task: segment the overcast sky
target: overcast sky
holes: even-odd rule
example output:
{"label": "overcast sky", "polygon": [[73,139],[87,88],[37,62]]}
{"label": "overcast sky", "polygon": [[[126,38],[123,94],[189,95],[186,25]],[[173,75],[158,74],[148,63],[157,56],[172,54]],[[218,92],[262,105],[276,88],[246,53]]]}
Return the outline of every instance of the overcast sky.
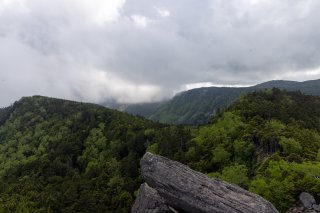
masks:
{"label": "overcast sky", "polygon": [[320,0],[157,0],[0,0],[0,106],[8,105],[22,96],[28,96],[36,94],[92,102],[99,102],[111,98],[123,102],[142,102],[159,100],[183,89],[204,85],[250,85],[273,79],[301,80],[320,79]]}

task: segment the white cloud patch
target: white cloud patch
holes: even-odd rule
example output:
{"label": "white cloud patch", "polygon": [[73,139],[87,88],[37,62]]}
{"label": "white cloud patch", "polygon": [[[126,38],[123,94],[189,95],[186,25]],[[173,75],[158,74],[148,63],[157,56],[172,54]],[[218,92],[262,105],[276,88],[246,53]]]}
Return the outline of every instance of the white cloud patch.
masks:
{"label": "white cloud patch", "polygon": [[289,79],[299,81],[301,81],[302,78],[307,79],[319,79],[320,73],[320,66],[319,68],[307,70],[295,71],[288,71],[278,72],[277,76],[276,74],[276,79]]}
{"label": "white cloud patch", "polygon": [[155,7],[155,8],[159,15],[163,17],[167,17],[170,16],[170,11],[168,11],[168,10]]}
{"label": "white cloud patch", "polygon": [[135,103],[151,101],[156,100],[161,96],[161,88],[154,86],[145,84],[137,85],[129,81],[119,78],[113,74],[106,72],[103,70],[91,70],[89,73],[88,70],[82,70],[84,71],[79,73],[73,81],[73,85],[81,84],[81,87],[75,87],[73,88],[75,92],[78,96],[77,98],[81,100],[88,100],[94,102],[102,102],[108,99],[115,99],[123,103]]}
{"label": "white cloud patch", "polygon": [[132,15],[131,17],[135,24],[140,27],[147,27],[149,21],[150,22],[150,20],[148,20],[145,16],[137,15]]}

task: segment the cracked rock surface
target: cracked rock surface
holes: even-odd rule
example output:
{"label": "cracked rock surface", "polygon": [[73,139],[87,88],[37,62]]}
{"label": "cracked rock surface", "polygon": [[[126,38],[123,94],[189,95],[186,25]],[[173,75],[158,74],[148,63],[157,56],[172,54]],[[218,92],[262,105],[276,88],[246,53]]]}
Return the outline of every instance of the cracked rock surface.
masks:
{"label": "cracked rock surface", "polygon": [[134,206],[132,208],[132,212],[135,213],[143,212],[148,213],[156,213],[167,212],[171,212],[170,208],[165,203],[163,198],[159,196],[158,192],[154,189],[150,187],[145,183],[143,183],[140,187],[139,191],[139,195],[135,202]]}
{"label": "cracked rock surface", "polygon": [[[239,187],[220,180],[214,180],[201,173],[197,172],[182,164],[160,156],[154,155],[150,153],[146,153],[140,163],[142,176],[148,185],[154,189],[163,200],[171,212],[190,212],[194,213],[201,212],[232,213],[232,212],[255,213],[257,212],[274,213],[278,212],[272,204],[256,194],[251,193]],[[143,193],[140,192],[138,197],[134,205],[135,206],[144,201],[142,197]],[[132,212],[147,212],[141,209],[138,211],[133,207]]]}

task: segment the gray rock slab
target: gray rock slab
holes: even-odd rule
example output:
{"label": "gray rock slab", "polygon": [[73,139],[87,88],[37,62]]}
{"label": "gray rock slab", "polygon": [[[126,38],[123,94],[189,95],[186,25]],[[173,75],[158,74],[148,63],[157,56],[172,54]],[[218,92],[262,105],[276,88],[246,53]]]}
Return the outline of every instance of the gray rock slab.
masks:
{"label": "gray rock slab", "polygon": [[230,213],[236,212],[249,213],[274,213],[278,212],[272,204],[261,197],[245,190],[237,186],[218,180],[214,180],[201,173],[197,172],[182,164],[160,156],[154,155],[150,153],[146,153],[140,162],[141,168],[141,172],[143,177],[150,187],[156,189],[160,196],[164,198],[166,203],[179,211],[196,213],[201,212]]}

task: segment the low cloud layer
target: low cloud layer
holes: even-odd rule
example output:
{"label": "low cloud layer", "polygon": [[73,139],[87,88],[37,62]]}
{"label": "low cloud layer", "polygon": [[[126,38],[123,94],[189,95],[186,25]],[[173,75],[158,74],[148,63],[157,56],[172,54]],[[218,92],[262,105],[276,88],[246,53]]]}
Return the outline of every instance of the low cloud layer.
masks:
{"label": "low cloud layer", "polygon": [[5,106],[22,97],[37,94],[83,101],[100,102],[110,98],[126,103],[153,101],[160,100],[171,95],[176,91],[206,82],[204,85],[249,85],[273,79],[304,80],[320,78],[320,2],[316,0],[227,0],[161,0],[89,0],[0,0],[0,105]]}

